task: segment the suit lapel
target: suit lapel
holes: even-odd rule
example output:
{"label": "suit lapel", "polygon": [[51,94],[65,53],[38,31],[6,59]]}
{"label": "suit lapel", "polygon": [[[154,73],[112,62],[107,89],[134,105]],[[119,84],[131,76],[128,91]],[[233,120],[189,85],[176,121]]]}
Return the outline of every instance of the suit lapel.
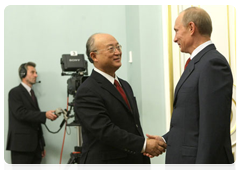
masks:
{"label": "suit lapel", "polygon": [[183,73],[182,76],[181,76],[179,81],[176,87],[175,91],[174,100],[174,104],[172,105],[176,105],[175,104],[178,92],[183,84],[193,71],[195,66],[194,62],[190,61],[190,63],[189,63],[187,68],[186,69]]}
{"label": "suit lapel", "polygon": [[[132,114],[135,120],[139,120],[139,115],[138,110],[135,110],[136,107],[137,109],[137,105],[135,100],[132,94],[132,92],[128,85],[123,81],[119,78],[118,78],[127,96],[131,109],[130,111],[126,103],[125,104],[125,100],[124,103],[127,108]],[[141,127],[137,128],[138,132],[142,135],[140,136],[144,136],[143,132]]]}
{"label": "suit lapel", "polygon": [[[127,85],[126,85],[124,81],[123,81],[119,78],[118,78],[126,95],[131,108],[132,108],[133,105],[132,96],[129,96],[129,94],[131,94],[130,90]],[[125,101],[124,102],[125,105],[128,109],[129,111],[129,109]]]}
{"label": "suit lapel", "polygon": [[[36,105],[32,99],[30,95],[26,89],[22,84],[18,85],[21,87],[22,93],[25,97],[28,101],[29,99],[29,101],[31,104],[33,106],[37,109],[39,110],[38,103],[36,107]],[[36,100],[37,102],[37,99]]]}
{"label": "suit lapel", "polygon": [[120,93],[118,91],[113,84],[110,84],[112,83],[108,81],[105,77],[93,70],[91,75],[100,85],[100,86],[109,92],[118,100],[129,110],[127,105]]}
{"label": "suit lapel", "polygon": [[[124,89],[125,93],[126,94],[130,105],[132,109],[132,111],[130,110],[129,109],[126,103],[123,98],[114,85],[110,82],[105,77],[93,70],[91,76],[91,77],[99,83],[101,87],[107,91],[121,103],[125,107],[129,114],[129,115],[133,116],[133,117],[135,121],[139,121],[138,112],[137,110],[134,110],[136,106],[134,99],[133,101],[133,96],[130,94],[132,94],[131,90],[128,86],[125,81],[124,81],[119,78],[117,79],[119,80],[121,84],[123,89]],[[141,126],[138,128],[137,129],[138,131],[141,136],[144,136]]]}
{"label": "suit lapel", "polygon": [[195,64],[201,60],[201,59],[208,51],[216,49],[216,47],[212,44],[208,46],[201,51],[194,57],[192,61],[189,62],[188,66],[181,76],[179,81],[175,89],[175,93],[174,98],[173,107],[176,103],[177,95],[179,91],[183,84],[191,74],[194,70],[195,66]]}

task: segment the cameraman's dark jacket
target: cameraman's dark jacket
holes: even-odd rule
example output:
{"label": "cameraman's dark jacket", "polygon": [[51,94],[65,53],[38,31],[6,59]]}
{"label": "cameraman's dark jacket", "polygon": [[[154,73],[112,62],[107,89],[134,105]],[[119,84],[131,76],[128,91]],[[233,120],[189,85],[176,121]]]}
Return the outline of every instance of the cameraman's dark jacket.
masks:
{"label": "cameraman's dark jacket", "polygon": [[8,132],[7,145],[6,149],[12,151],[31,152],[35,151],[38,145],[43,151],[45,144],[42,131],[41,124],[46,122],[45,112],[41,112],[38,105],[35,104],[27,90],[26,90],[21,83],[20,85],[10,90],[9,95],[9,128]]}

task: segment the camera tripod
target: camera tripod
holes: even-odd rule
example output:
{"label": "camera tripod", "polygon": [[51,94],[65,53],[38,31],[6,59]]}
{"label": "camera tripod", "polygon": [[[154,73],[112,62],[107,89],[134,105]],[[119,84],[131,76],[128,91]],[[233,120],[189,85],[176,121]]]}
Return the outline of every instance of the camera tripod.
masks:
{"label": "camera tripod", "polygon": [[[66,116],[64,116],[68,119],[70,117],[75,117],[74,121],[71,123],[66,125],[69,126],[76,126],[77,128],[77,134],[78,144],[79,145],[75,146],[74,150],[75,151],[70,154],[70,158],[67,164],[75,164],[75,163],[79,164],[80,162],[80,157],[82,150],[82,145],[83,141],[82,140],[82,128],[80,123],[79,122],[75,114],[74,114],[75,116],[69,116],[71,112],[73,107],[74,107],[74,99],[73,102],[69,103],[68,103],[70,107],[70,109],[67,113],[67,115],[65,111]],[[62,123],[60,126],[62,126],[65,121],[64,119]],[[58,109],[61,110],[63,109]]]}
{"label": "camera tripod", "polygon": [[[74,150],[75,151],[70,154],[70,158],[67,164],[73,164],[77,163],[75,164],[80,164],[80,157],[82,150],[82,138],[81,131],[81,127],[79,124],[77,127],[78,129],[78,146],[76,146],[75,145]],[[74,124],[74,122],[68,125],[66,126],[77,126],[75,125]]]}

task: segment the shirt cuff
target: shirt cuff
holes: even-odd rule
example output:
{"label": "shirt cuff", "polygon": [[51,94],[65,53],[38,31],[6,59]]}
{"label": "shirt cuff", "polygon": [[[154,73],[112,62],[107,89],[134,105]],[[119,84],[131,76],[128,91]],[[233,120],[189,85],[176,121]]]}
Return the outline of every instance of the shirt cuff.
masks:
{"label": "shirt cuff", "polygon": [[146,138],[141,152],[142,153],[144,153],[146,148]]}
{"label": "shirt cuff", "polygon": [[166,144],[166,141],[163,136],[162,138]]}

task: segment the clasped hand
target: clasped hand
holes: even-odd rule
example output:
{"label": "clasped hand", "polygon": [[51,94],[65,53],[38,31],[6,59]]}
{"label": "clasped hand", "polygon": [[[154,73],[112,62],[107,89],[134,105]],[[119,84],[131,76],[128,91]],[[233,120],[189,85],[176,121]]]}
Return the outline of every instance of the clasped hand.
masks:
{"label": "clasped hand", "polygon": [[145,152],[142,154],[151,158],[153,158],[154,156],[158,156],[163,153],[164,153],[166,148],[167,148],[167,144],[165,142],[162,138],[163,137],[150,135],[147,134],[146,136],[148,137],[147,139]]}

